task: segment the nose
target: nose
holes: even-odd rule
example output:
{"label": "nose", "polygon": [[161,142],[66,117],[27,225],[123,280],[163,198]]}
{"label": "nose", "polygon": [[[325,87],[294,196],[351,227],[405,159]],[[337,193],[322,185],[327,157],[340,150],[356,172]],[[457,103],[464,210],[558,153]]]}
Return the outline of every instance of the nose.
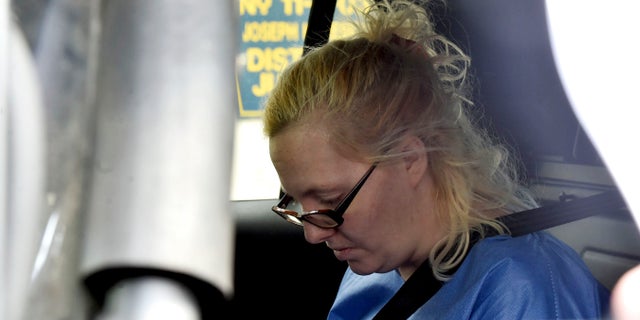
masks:
{"label": "nose", "polygon": [[306,241],[312,244],[316,244],[324,242],[332,236],[336,231],[335,229],[331,229],[321,228],[307,222],[303,222],[303,228]]}

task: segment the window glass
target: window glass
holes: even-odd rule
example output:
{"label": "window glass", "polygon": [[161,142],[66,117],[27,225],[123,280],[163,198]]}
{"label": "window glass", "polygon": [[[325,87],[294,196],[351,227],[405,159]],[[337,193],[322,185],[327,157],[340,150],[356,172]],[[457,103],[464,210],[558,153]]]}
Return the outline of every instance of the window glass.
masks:
{"label": "window glass", "polygon": [[[302,49],[312,0],[239,0],[239,31],[240,41],[238,70],[236,79],[238,94],[238,108],[235,137],[231,186],[231,200],[277,199],[280,186],[278,177],[270,161],[268,151],[268,140],[263,136],[261,119],[263,103],[273,87],[280,72],[288,65],[302,55]],[[346,36],[354,32],[347,20],[357,9],[365,6],[366,0],[343,0],[337,2],[331,34],[332,39]]]}

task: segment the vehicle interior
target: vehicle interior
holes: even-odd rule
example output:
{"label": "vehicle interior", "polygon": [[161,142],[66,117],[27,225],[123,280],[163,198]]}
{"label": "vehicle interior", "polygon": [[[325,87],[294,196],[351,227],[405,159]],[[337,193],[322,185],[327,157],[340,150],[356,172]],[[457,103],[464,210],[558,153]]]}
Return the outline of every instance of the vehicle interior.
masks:
{"label": "vehicle interior", "polygon": [[[347,264],[338,260],[324,245],[311,245],[305,241],[302,229],[285,222],[271,211],[280,194],[279,182],[268,156],[268,143],[262,134],[260,119],[261,105],[280,70],[303,53],[303,44],[320,45],[326,40],[326,27],[331,27],[331,37],[339,37],[342,19],[367,1],[337,1],[337,5],[325,0],[291,1],[237,0],[232,7],[240,16],[223,22],[237,23],[238,61],[235,88],[228,88],[238,99],[233,107],[233,152],[217,152],[232,157],[230,194],[232,290],[225,298],[202,286],[202,280],[175,275],[189,272],[178,268],[150,274],[180,282],[196,293],[199,307],[208,309],[207,318],[224,313],[222,318],[237,319],[259,318],[288,319],[326,319]],[[449,0],[434,1],[433,12],[437,30],[454,41],[470,56],[475,105],[483,114],[482,123],[509,147],[521,161],[523,175],[543,207],[576,201],[619,189],[601,156],[576,116],[562,84],[552,52],[544,0]],[[546,229],[575,250],[603,285],[611,290],[623,273],[640,263],[640,234],[629,209],[619,201],[606,210]],[[59,306],[88,304],[93,313],[100,313],[106,291],[124,279],[136,278],[153,268],[122,268],[126,261],[117,260],[112,273],[96,272],[71,283],[40,291],[50,302],[45,310],[56,310],[57,319],[70,319],[70,312]],[[64,154],[79,154],[91,143],[75,132],[77,120],[88,127],[105,127],[98,121],[88,120],[92,114],[89,109],[74,105],[74,99],[62,98],[70,107],[55,116],[64,120],[49,136],[56,162],[64,164],[52,170],[64,184],[65,191],[84,200],[82,181],[91,175],[78,175],[77,183],[66,182],[69,165],[84,166],[79,159],[65,160]],[[13,0],[13,13],[33,51],[46,41],[47,10],[58,10],[69,23],[92,24],[84,14],[91,11],[93,2],[34,0]],[[105,20],[120,31],[112,33],[102,30],[112,41],[101,56],[114,64],[118,57],[119,41],[129,41],[125,24],[136,25],[136,19],[149,19],[153,15],[143,9],[170,2],[134,0],[99,4]],[[94,48],[85,49],[79,39],[91,33],[83,31],[66,35],[74,44],[63,50],[64,59],[54,63],[57,68],[81,64],[92,65],[78,51],[89,56]],[[49,259],[55,278],[86,271],[74,263],[79,259],[74,248],[61,247],[59,255],[67,259]],[[94,90],[82,76],[74,75],[73,81],[63,82],[54,74],[53,81],[57,86],[81,90]],[[137,10],[130,20],[107,19],[116,4]],[[88,302],[66,286],[86,287],[96,302]],[[133,69],[134,61],[144,65],[149,59],[124,55],[125,69]],[[52,139],[61,132],[72,132],[71,146]],[[66,206],[70,212],[94,210],[79,201]],[[89,231],[79,231],[68,238],[88,239],[95,235]],[[103,218],[93,230],[99,233],[112,221]],[[50,194],[47,199],[51,207],[65,199]],[[110,144],[135,139],[117,134]],[[98,173],[109,172],[110,166],[92,165]],[[215,189],[204,192],[205,198],[226,192]],[[140,220],[148,230],[153,228],[147,216]],[[114,235],[128,239],[127,233],[109,229]],[[119,210],[108,208],[112,220],[116,220]],[[156,168],[153,160],[137,169]],[[63,291],[74,292],[70,298],[54,294]],[[111,75],[109,65],[105,63],[105,82]],[[181,114],[170,114],[176,122],[184,120]],[[189,265],[191,257],[183,258],[179,266]],[[206,245],[204,251],[216,250],[217,244]],[[161,15],[181,19],[167,10]],[[142,119],[152,118],[152,113],[142,113]],[[173,8],[188,7],[177,1]],[[161,201],[160,196],[155,195],[148,200]],[[143,246],[138,252],[154,251]],[[149,91],[145,99],[158,93]],[[207,4],[207,11],[218,5]],[[69,221],[68,230],[76,226]]]}
{"label": "vehicle interior", "polygon": [[[559,78],[555,65],[548,33],[544,1],[519,1],[497,0],[488,1],[452,0],[435,12],[439,32],[450,37],[471,56],[475,88],[475,104],[483,110],[485,123],[513,149],[522,160],[528,182],[543,206],[584,198],[617,188],[601,158],[575,116]],[[234,201],[234,207],[237,211],[236,296],[233,302],[238,316],[249,308],[259,307],[262,314],[269,314],[279,318],[296,318],[303,314],[306,319],[324,319],[335,295],[345,265],[339,262],[322,246],[306,244],[300,230],[281,221],[270,210],[276,199],[248,201]],[[622,207],[611,207],[609,211],[547,229],[554,235],[568,244],[579,253],[597,278],[610,290],[624,272],[640,262],[640,237],[629,211]],[[284,297],[297,297],[285,309],[279,307]]]}

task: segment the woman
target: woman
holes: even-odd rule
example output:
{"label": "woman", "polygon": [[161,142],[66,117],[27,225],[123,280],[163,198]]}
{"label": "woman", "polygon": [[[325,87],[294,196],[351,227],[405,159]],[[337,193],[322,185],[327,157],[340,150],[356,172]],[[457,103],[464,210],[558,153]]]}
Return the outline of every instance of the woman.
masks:
{"label": "woman", "polygon": [[416,319],[599,318],[608,312],[608,292],[599,285],[577,255],[564,244],[544,233],[512,238],[505,226],[495,219],[500,216],[534,207],[537,203],[518,181],[516,168],[505,147],[491,141],[490,136],[476,125],[468,95],[466,75],[470,60],[457,46],[435,32],[424,6],[407,1],[378,2],[363,13],[364,22],[354,38],[334,41],[310,52],[283,72],[265,107],[265,132],[270,140],[270,155],[286,194],[272,210],[286,219],[303,227],[306,240],[311,243],[326,243],[338,259],[349,264],[329,317],[336,319],[365,319],[373,317],[409,277],[424,263],[428,263],[435,278],[446,284],[412,316]]}

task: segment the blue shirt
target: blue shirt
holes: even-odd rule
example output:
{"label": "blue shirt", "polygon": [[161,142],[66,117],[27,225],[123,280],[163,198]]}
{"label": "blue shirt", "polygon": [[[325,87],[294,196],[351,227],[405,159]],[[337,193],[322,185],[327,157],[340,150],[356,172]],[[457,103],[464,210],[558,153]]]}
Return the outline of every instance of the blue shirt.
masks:
{"label": "blue shirt", "polygon": [[[497,236],[482,240],[475,245],[452,278],[428,301],[413,314],[409,319],[601,319],[609,317],[609,291],[596,280],[575,251],[549,234],[542,232],[519,237]],[[371,319],[404,283],[397,271],[360,276],[347,269],[328,318],[332,320],[345,319]]]}

